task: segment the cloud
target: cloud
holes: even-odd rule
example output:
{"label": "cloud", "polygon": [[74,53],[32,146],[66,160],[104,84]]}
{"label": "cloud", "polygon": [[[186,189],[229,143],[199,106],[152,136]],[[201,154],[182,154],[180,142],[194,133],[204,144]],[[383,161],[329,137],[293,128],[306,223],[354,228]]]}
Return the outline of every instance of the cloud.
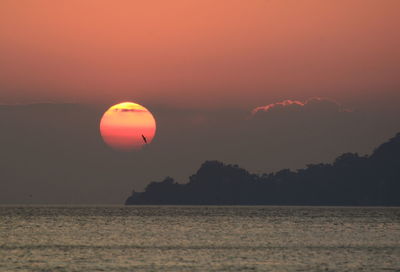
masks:
{"label": "cloud", "polygon": [[262,106],[257,107],[252,110],[252,115],[256,115],[262,113],[274,112],[283,111],[299,112],[310,111],[315,111],[322,112],[320,111],[337,112],[352,112],[352,110],[343,107],[339,103],[332,99],[328,98],[317,97],[313,97],[308,99],[304,101],[294,100],[286,100]]}
{"label": "cloud", "polygon": [[218,160],[229,163],[242,165],[253,172],[269,172],[285,168],[298,169],[309,163],[330,162],[343,152],[371,153],[375,146],[400,130],[399,114],[388,112],[366,112],[360,109],[351,114],[345,113],[343,107],[331,100],[314,98],[303,101],[292,100],[265,110],[258,110],[256,118],[247,118],[250,110],[238,109],[187,109],[157,106],[151,107],[157,122],[157,133],[155,139],[147,149],[136,153],[119,153],[107,147],[102,140],[99,130],[100,119],[108,105],[89,105],[81,104],[71,105],[41,104],[13,106],[0,106],[0,123],[2,127],[0,135],[0,150],[4,158],[0,164],[0,202],[13,204],[20,203],[60,203],[90,204],[96,203],[115,204],[123,202],[133,187],[140,191],[152,180],[158,180],[169,174],[179,181],[184,181],[206,160]]}
{"label": "cloud", "polygon": [[115,108],[114,111],[116,112],[120,111],[118,112],[146,112],[146,110],[140,109],[129,109],[121,108],[123,109],[119,108]]}
{"label": "cloud", "polygon": [[353,132],[358,125],[361,124],[360,119],[362,115],[359,111],[355,112],[351,112],[333,99],[317,97],[313,97],[305,100],[286,100],[258,107],[253,110],[252,114],[247,123],[247,131],[253,135],[254,148],[263,146],[271,153],[273,149],[271,142],[278,146],[277,152],[287,152],[286,154],[290,156],[288,150],[292,150],[293,154],[305,154],[301,156],[311,156],[310,152],[314,152],[315,158],[323,154],[337,154],[338,150],[343,151],[351,150],[350,147],[344,148],[348,139],[352,138]]}

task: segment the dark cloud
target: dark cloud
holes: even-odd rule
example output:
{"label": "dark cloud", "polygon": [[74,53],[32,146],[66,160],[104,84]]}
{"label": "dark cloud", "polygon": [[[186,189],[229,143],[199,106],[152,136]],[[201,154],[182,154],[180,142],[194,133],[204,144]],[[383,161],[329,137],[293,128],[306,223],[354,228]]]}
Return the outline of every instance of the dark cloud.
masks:
{"label": "dark cloud", "polygon": [[231,109],[203,110],[150,107],[157,121],[157,134],[152,143],[139,152],[129,153],[115,152],[104,144],[99,133],[100,118],[109,106],[102,106],[67,104],[41,104],[10,106],[0,106],[0,151],[0,198],[2,203],[90,203],[94,204],[122,203],[130,193],[132,189],[141,190],[152,180],[159,180],[168,175],[172,176],[179,181],[184,181],[206,160],[220,160],[227,163],[238,164],[253,172],[268,172],[288,168],[300,168],[309,163],[330,162],[343,152],[370,153],[374,147],[383,142],[400,130],[399,115],[387,115],[381,112],[344,112],[339,105],[328,100],[311,99],[302,106],[294,103],[282,106],[278,105],[267,111],[257,111],[253,118],[247,118],[250,111]]}
{"label": "dark cloud", "polygon": [[118,112],[146,112],[146,110],[140,109],[133,109],[119,108],[115,108],[114,111],[116,112],[120,111]]}

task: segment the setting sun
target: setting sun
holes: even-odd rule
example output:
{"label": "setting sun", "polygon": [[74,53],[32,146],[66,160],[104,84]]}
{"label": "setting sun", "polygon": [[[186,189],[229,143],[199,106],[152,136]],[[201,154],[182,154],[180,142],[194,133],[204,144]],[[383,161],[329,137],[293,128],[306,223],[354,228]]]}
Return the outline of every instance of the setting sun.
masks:
{"label": "setting sun", "polygon": [[117,104],[109,108],[104,114],[100,123],[100,133],[105,143],[114,149],[121,151],[139,150],[144,146],[152,142],[155,135],[156,127],[155,119],[148,109],[138,104],[130,102],[126,102]]}

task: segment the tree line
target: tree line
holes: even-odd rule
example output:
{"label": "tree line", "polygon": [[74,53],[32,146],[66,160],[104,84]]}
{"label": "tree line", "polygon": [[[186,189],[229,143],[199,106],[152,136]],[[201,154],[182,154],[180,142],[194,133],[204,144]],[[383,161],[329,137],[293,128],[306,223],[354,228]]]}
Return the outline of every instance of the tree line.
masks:
{"label": "tree line", "polygon": [[186,184],[178,184],[172,177],[167,177],[163,180],[149,183],[144,192],[135,192],[126,200],[125,204],[130,205],[264,205],[367,205],[400,206],[400,132],[395,137],[380,146],[369,156],[360,156],[356,153],[346,153],[336,158],[332,164],[309,164],[306,168],[294,171],[286,169],[273,173],[267,173],[260,175],[250,173],[236,165],[228,165],[218,161],[205,161],[196,173],[190,177]]}

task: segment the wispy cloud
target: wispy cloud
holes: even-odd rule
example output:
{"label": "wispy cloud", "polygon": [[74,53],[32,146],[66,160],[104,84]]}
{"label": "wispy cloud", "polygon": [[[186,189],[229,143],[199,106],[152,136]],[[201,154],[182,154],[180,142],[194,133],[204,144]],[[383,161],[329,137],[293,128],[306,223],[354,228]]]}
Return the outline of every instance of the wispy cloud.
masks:
{"label": "wispy cloud", "polygon": [[115,108],[114,111],[117,112],[146,112],[146,110],[140,109],[131,109],[119,108]]}
{"label": "wispy cloud", "polygon": [[252,110],[252,114],[254,115],[261,112],[267,112],[286,109],[295,110],[303,110],[317,108],[328,108],[338,112],[352,112],[353,110],[345,108],[339,103],[333,99],[321,97],[313,97],[304,101],[296,100],[290,100],[290,99],[262,106],[257,107]]}

